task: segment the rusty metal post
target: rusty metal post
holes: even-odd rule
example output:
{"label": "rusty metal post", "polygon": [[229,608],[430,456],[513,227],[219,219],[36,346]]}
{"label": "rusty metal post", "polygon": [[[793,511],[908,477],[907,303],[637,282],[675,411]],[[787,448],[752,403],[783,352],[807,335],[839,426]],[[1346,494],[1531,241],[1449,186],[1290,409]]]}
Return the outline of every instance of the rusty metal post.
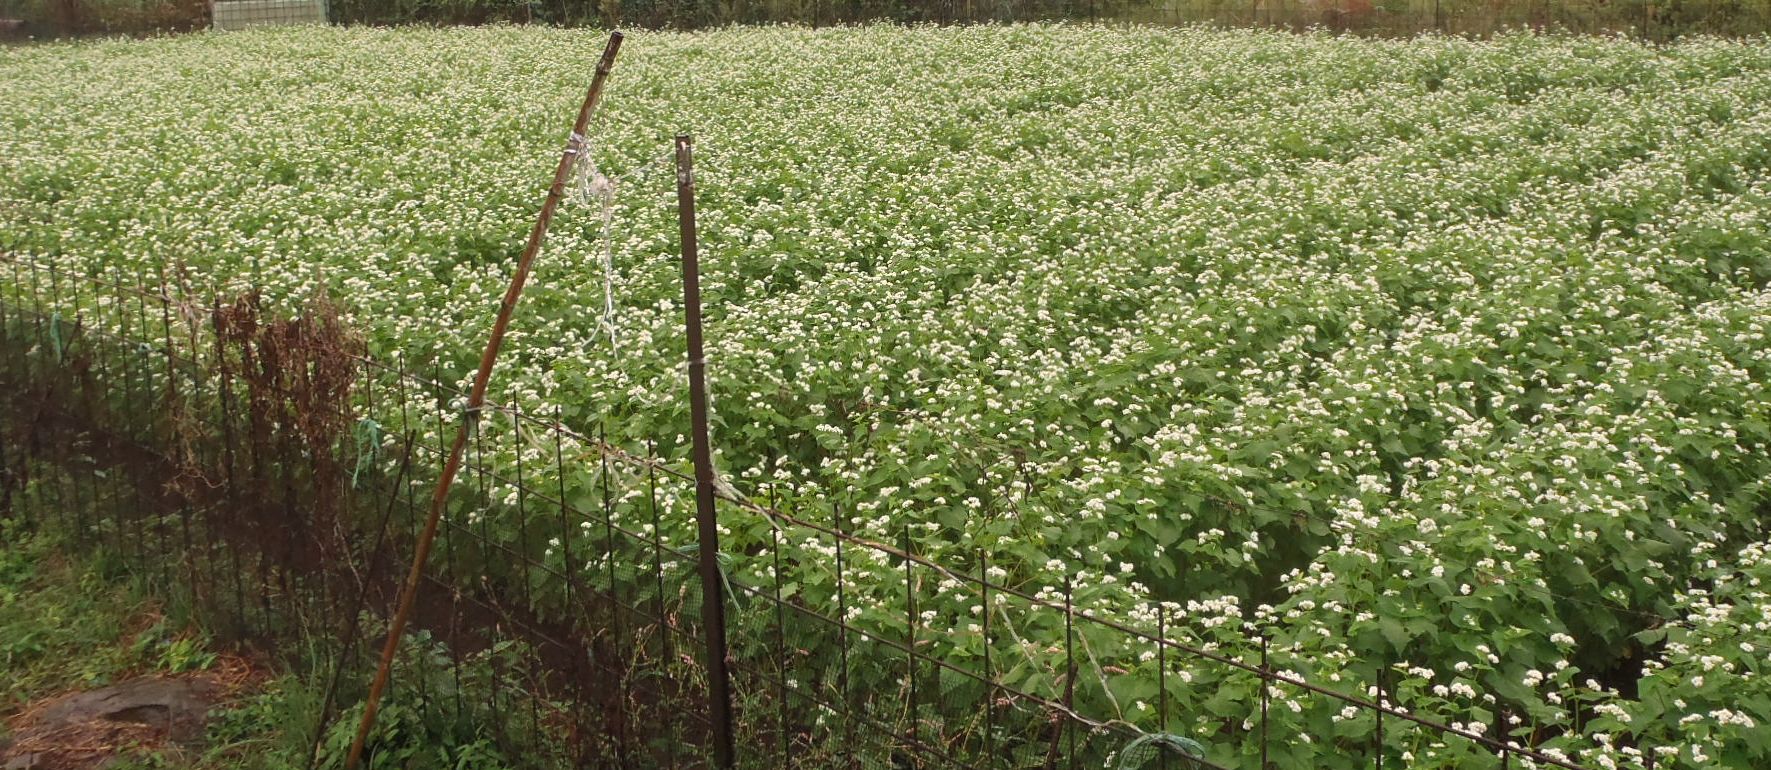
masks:
{"label": "rusty metal post", "polygon": [[1500,770],[1509,770],[1510,764],[1510,753],[1507,748],[1509,742],[1508,737],[1510,730],[1509,717],[1507,708],[1503,705],[1497,709],[1496,718],[1497,737],[1502,745],[1500,752]]}
{"label": "rusty metal post", "polygon": [[1064,583],[1065,672],[1063,698],[1063,705],[1066,711],[1063,731],[1067,740],[1066,765],[1069,770],[1077,770],[1074,726],[1075,682],[1078,671],[1074,655],[1076,644],[1074,622],[1073,579],[1066,568]]}
{"label": "rusty metal post", "polygon": [[904,566],[906,609],[906,635],[907,665],[906,683],[908,698],[907,711],[909,715],[908,733],[911,747],[917,747],[920,742],[918,724],[920,720],[918,693],[916,684],[917,610],[915,599],[913,565],[914,544],[909,527],[903,529],[902,548],[905,555]]}
{"label": "rusty metal post", "polygon": [[711,726],[713,731],[715,767],[725,770],[735,767],[724,597],[718,561],[719,548],[715,504],[716,491],[712,464],[701,310],[693,164],[693,139],[687,135],[678,135],[675,140],[678,208],[681,241],[694,468],[696,481],[696,514],[698,530],[698,562],[702,592]]}
{"label": "rusty metal post", "polygon": [[1264,628],[1260,636],[1260,665],[1259,669],[1260,699],[1260,721],[1259,725],[1260,745],[1260,770],[1270,770],[1269,755],[1269,732],[1268,728],[1269,708],[1272,685],[1272,674],[1269,664],[1269,638]]}
{"label": "rusty metal post", "polygon": [[429,513],[415,548],[410,571],[401,592],[399,604],[388,631],[379,666],[366,698],[365,710],[345,763],[346,770],[357,768],[369,734],[373,728],[380,703],[402,635],[413,608],[425,567],[453,482],[462,464],[470,429],[485,401],[492,370],[535,258],[540,251],[571,174],[584,147],[583,134],[601,98],[607,77],[624,38],[617,30],[609,38],[556,169],[553,181],[502,301],[476,374],[464,415],[432,497]]}
{"label": "rusty metal post", "polygon": [[1376,701],[1378,708],[1375,712],[1375,770],[1382,770],[1385,747],[1384,740],[1384,715],[1387,704],[1384,690],[1387,667],[1380,664],[1375,676],[1376,682]]}
{"label": "rusty metal post", "polygon": [[[1158,601],[1157,641],[1158,719],[1158,733],[1169,733],[1168,710],[1168,696],[1166,684],[1166,635],[1167,631],[1166,604]],[[1161,770],[1170,769],[1169,749],[1164,746],[1159,754]]]}
{"label": "rusty metal post", "polygon": [[993,760],[996,755],[994,737],[995,721],[994,716],[996,692],[996,681],[991,652],[991,618],[993,609],[990,592],[988,555],[984,549],[978,548],[979,585],[983,615],[981,625],[982,647],[982,660],[985,682],[985,696],[983,706],[984,729],[983,733],[984,753],[987,762]]}

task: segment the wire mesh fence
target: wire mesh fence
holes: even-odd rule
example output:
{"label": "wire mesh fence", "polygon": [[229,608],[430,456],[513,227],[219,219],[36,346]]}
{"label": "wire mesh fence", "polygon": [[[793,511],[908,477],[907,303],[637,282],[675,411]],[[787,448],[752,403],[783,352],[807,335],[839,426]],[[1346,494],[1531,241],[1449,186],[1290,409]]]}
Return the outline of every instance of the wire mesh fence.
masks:
{"label": "wire mesh fence", "polygon": [[[1249,624],[1207,635],[1174,605],[1097,606],[1087,585],[1010,576],[981,551],[960,563],[921,556],[915,530],[888,544],[855,534],[866,487],[799,491],[754,473],[743,492],[723,485],[715,491],[721,537],[737,533],[712,574],[697,568],[696,486],[667,437],[627,437],[590,408],[539,412],[495,404],[469,414],[441,362],[372,358],[322,303],[293,318],[273,317],[255,297],[179,298],[158,276],[70,275],[50,264],[9,258],[0,265],[0,380],[14,395],[0,412],[0,515],[66,533],[73,546],[116,560],[160,590],[187,600],[214,633],[248,646],[318,651],[328,691],[311,724],[315,767],[338,765],[432,488],[460,420],[472,429],[461,479],[452,492],[370,756],[392,759],[440,731],[505,747],[534,767],[710,767],[723,763],[714,747],[729,739],[739,767],[961,768],[1204,768],[1403,767],[1430,750],[1438,767],[1585,767],[1580,755],[1540,747],[1563,732],[1508,714],[1502,699],[1484,717],[1457,722],[1412,712],[1386,677],[1390,661],[1356,661],[1378,686],[1347,692],[1312,676],[1318,662],[1294,655],[1284,628]],[[707,641],[708,591],[724,611],[732,722],[722,723]]]}
{"label": "wire mesh fence", "polygon": [[256,27],[313,24],[324,24],[329,22],[325,0],[217,0],[211,4],[212,28],[219,30],[236,30]]}
{"label": "wire mesh fence", "polygon": [[1159,0],[1125,7],[1117,16],[1129,21],[1159,24],[1209,24],[1234,27],[1269,27],[1297,30],[1319,29],[1367,35],[1407,37],[1428,32],[1483,37],[1524,29],[1585,34],[1621,34],[1651,41],[1669,41],[1688,34],[1749,35],[1761,32],[1771,25],[1771,4],[1750,0],[1620,0],[1616,2],[1555,2],[1551,0],[1519,0],[1515,2],[1472,2],[1468,0]]}
{"label": "wire mesh fence", "polygon": [[179,0],[141,3],[137,0],[0,0],[0,40],[210,28],[232,30],[259,26],[305,24],[480,24],[497,22],[567,26],[698,28],[737,24],[797,23],[816,26],[884,22],[919,24],[976,24],[1078,20],[1169,25],[1190,24],[1323,30],[1381,36],[1410,36],[1427,32],[1484,37],[1519,29],[1628,35],[1651,41],[1670,41],[1686,35],[1758,35],[1771,28],[1771,3],[1764,0],[1509,0],[1144,0],[937,0],[917,2],[882,0],[765,0],[761,2],[684,3],[649,0],[592,3],[587,0],[482,0],[448,3],[414,3],[391,0]]}

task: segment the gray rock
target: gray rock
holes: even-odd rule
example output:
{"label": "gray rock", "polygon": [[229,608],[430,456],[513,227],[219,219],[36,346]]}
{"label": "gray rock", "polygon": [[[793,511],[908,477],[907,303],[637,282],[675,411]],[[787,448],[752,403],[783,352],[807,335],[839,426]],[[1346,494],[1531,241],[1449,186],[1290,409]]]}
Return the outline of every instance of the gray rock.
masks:
{"label": "gray rock", "polygon": [[[220,694],[219,689],[213,682],[197,679],[150,679],[136,679],[114,686],[72,695],[46,708],[37,715],[42,730],[54,730],[65,726],[98,721],[143,724],[164,732],[172,740],[184,743],[201,739],[207,713]],[[10,765],[0,770],[13,770]]]}

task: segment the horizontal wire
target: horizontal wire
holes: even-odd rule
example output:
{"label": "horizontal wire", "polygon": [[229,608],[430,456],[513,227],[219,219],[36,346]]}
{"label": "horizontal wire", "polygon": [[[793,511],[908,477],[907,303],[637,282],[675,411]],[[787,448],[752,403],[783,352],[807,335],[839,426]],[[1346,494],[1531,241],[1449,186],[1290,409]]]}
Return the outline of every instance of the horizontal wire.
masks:
{"label": "horizontal wire", "polygon": [[[757,503],[733,489],[716,487],[715,496],[750,512],[778,522],[805,528],[901,559],[907,559],[959,581],[1006,593],[1048,610],[1056,610],[1153,643],[1257,675],[1266,680],[1288,684],[1368,710],[1380,711],[1446,733],[1455,734],[1501,752],[1520,754],[1542,762],[1574,770],[1582,768],[1534,751],[1509,746],[1477,734],[1451,727],[1380,704],[1325,688],[1286,674],[1272,672],[1196,646],[1155,637],[1124,624],[1098,617],[1093,611],[1069,609],[1012,587],[962,573],[896,548],[804,520]],[[670,467],[657,457],[642,458],[602,440],[590,438],[562,424],[524,415],[520,409],[489,404],[488,410],[504,412],[590,446],[609,459],[685,481],[693,481],[693,476]],[[166,294],[83,276],[67,276],[100,285],[107,285],[159,303],[178,304]],[[1518,582],[1520,586],[1551,596],[1582,602],[1586,600],[1540,589],[1531,583]],[[1679,622],[1655,615],[1604,604],[1594,605],[1653,618],[1665,622]],[[41,265],[30,259],[8,258],[12,262],[30,265],[34,272]],[[357,361],[391,370],[368,356],[356,356]],[[1268,512],[1296,516],[1302,512],[1265,508]],[[401,370],[401,376],[423,384],[424,379]],[[1261,508],[1218,499],[1220,503],[1252,509]],[[430,384],[460,393],[459,389],[438,382]],[[662,156],[633,171],[644,171],[660,160]],[[57,275],[53,265],[49,266],[51,276]]]}
{"label": "horizontal wire", "polygon": [[[1482,571],[1471,565],[1451,564],[1456,568],[1492,582],[1507,581],[1542,598],[1546,597],[1634,616],[1667,625],[1677,625],[1690,622],[1684,619],[1647,612],[1607,601],[1574,596],[1536,585],[1516,576]],[[1204,496],[1210,500],[1229,507],[1287,517],[1302,517],[1334,528],[1338,521],[1304,509],[1282,509],[1251,503],[1233,501],[1215,496]],[[100,284],[132,292],[146,298],[169,303],[174,301],[167,296],[118,283],[95,281]],[[1400,539],[1366,538],[1360,543],[1377,551],[1386,546],[1397,546],[1407,542]],[[520,419],[520,409],[499,405],[489,400],[482,410],[516,415]],[[658,156],[644,165],[627,173],[642,172],[671,156],[667,153]],[[693,481],[693,475],[671,469],[660,470],[683,481]],[[731,490],[717,490],[731,502],[743,504]],[[564,433],[584,442],[591,439],[567,428]],[[466,395],[464,391],[453,385],[444,385],[453,395]],[[422,377],[409,374],[418,384],[426,384]],[[368,356],[358,358],[365,363],[374,363]],[[34,266],[35,262],[28,259],[16,260]],[[542,421],[534,421],[538,425],[552,428]]]}
{"label": "horizontal wire", "polygon": [[[1380,711],[1440,732],[1457,735],[1497,751],[1517,754],[1570,770],[1586,769],[1528,749],[1513,747],[1475,733],[1414,715],[1400,708],[1377,703],[1310,683],[1301,678],[1263,668],[1196,646],[1158,637],[1120,622],[1099,617],[1092,611],[1064,607],[1009,586],[960,572],[901,550],[762,506],[734,491],[716,488],[715,496],[750,512],[784,523],[808,529],[902,559],[909,559],[929,569],[935,570],[963,584],[970,584],[1011,595],[1047,610],[1055,610],[1152,643],[1253,674],[1266,681],[1287,684],[1367,710]],[[570,435],[597,448],[608,458],[688,481],[693,477],[670,468],[656,458],[640,458],[598,439],[593,439],[559,424],[548,425],[545,421],[530,417],[536,422],[561,435]],[[506,412],[521,417],[520,409]]]}

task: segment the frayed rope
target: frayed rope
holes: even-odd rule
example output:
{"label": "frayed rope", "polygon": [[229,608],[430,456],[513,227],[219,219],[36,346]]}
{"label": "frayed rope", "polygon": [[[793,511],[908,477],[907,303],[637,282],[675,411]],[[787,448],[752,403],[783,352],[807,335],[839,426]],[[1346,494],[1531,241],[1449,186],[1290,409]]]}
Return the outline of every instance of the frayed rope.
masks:
{"label": "frayed rope", "polygon": [[598,321],[599,330],[608,334],[612,350],[619,351],[614,295],[613,219],[616,182],[599,170],[583,136],[574,132],[571,144],[577,158],[572,172],[577,201],[587,205],[599,205],[601,210],[601,257],[604,281],[604,310]]}

